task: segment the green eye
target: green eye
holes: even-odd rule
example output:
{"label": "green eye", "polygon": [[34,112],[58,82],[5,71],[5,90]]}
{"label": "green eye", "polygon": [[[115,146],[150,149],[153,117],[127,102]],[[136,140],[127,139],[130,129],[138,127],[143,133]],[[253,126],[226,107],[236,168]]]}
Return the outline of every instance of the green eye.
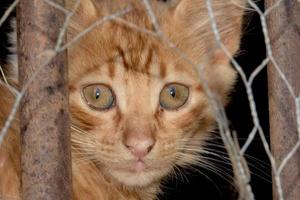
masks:
{"label": "green eye", "polygon": [[173,83],[165,86],[162,90],[160,94],[160,106],[168,110],[172,110],[177,109],[184,105],[188,99],[189,95],[189,89],[188,87],[181,84]]}
{"label": "green eye", "polygon": [[89,85],[83,88],[82,90],[82,94],[84,99],[89,106],[94,109],[101,110],[105,110],[109,109],[114,106],[114,101],[115,101],[113,93],[111,89],[107,86],[100,84],[96,84],[92,85]]}

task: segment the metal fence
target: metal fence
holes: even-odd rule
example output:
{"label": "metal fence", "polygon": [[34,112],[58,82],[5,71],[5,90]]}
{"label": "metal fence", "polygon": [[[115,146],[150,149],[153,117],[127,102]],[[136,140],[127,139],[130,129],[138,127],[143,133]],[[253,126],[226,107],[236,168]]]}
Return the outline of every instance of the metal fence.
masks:
{"label": "metal fence", "polygon": [[[24,199],[71,199],[71,169],[68,109],[66,50],[87,33],[104,22],[115,19],[127,13],[130,9],[122,10],[100,19],[70,41],[65,42],[65,34],[71,19],[77,7],[70,11],[65,8],[62,0],[45,0],[41,1],[27,0],[15,0],[0,19],[0,27],[8,17],[11,12],[17,7],[18,34],[19,72],[21,87],[16,88],[6,82],[5,73],[1,70],[3,78],[0,84],[4,85],[16,96],[14,105],[9,116],[0,133],[0,145],[7,133],[19,109],[21,113],[20,117],[22,141],[22,190]],[[255,195],[251,190],[249,171],[244,155],[256,135],[260,138],[270,162],[273,176],[273,193],[274,199],[285,200],[300,200],[300,84],[300,0],[265,0],[266,10],[261,10],[253,0],[247,0],[250,12],[255,12],[259,14],[265,41],[267,56],[248,78],[239,64],[231,55],[221,39],[216,21],[212,4],[213,0],[203,0],[208,10],[210,23],[218,46],[229,58],[245,85],[254,126],[252,131],[248,135],[246,142],[240,147],[237,143],[236,134],[229,129],[228,121],[223,108],[214,97],[209,87],[203,87],[214,106],[218,124],[219,131],[232,164],[235,179],[239,193],[239,199],[255,199]],[[253,93],[253,83],[260,72],[268,66],[268,83],[269,95],[269,108],[271,144],[268,143],[257,113],[257,108]],[[175,47],[161,31],[155,15],[148,0],[141,0],[155,28],[154,33],[128,23],[128,27],[159,37],[169,48],[175,48],[178,55],[196,67],[201,71],[203,66],[198,63],[193,63],[185,54]],[[206,86],[205,77],[200,77]]]}

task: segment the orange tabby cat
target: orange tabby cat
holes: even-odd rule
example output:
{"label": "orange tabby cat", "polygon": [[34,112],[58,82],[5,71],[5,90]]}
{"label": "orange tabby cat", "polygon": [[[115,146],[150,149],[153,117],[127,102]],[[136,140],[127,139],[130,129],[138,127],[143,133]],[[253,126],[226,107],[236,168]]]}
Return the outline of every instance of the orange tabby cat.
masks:
{"label": "orange tabby cat", "polygon": [[[70,102],[72,129],[72,147],[74,199],[88,200],[139,199],[147,200],[155,199],[162,179],[171,174],[175,166],[187,166],[198,163],[197,151],[209,136],[214,124],[214,116],[211,106],[200,82],[197,70],[178,55],[178,51],[172,49],[161,39],[145,32],[137,30],[132,25],[153,31],[153,25],[142,2],[137,0],[81,0],[80,6],[72,19],[68,34],[68,41],[99,19],[125,8],[129,8],[129,12],[123,15],[120,19],[107,22],[98,26],[74,44],[68,51]],[[181,0],[153,1],[151,3],[162,33],[195,64],[203,63],[205,67],[203,72],[210,88],[225,104],[227,95],[235,80],[235,73],[230,64],[229,60],[216,45],[207,11],[206,0]],[[18,120],[16,118],[0,150],[0,199],[19,198],[20,159]],[[212,0],[213,9],[222,40],[232,55],[238,49],[240,37],[243,0]],[[0,127],[2,127],[10,111],[14,98],[4,87],[0,85]],[[74,7],[74,0],[67,0],[68,8]],[[10,79],[17,79],[11,75]]]}

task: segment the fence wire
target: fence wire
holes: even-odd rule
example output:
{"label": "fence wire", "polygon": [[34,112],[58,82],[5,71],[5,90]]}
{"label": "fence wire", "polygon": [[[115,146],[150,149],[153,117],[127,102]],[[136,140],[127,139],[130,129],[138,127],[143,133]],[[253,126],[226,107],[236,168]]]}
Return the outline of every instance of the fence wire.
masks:
{"label": "fence wire", "polygon": [[[217,44],[217,48],[221,48],[225,55],[229,58],[242,80],[245,86],[254,127],[249,134],[244,145],[240,147],[237,141],[237,133],[232,132],[229,128],[227,117],[222,105],[210,89],[206,80],[202,73],[205,67],[205,63],[195,63],[170,40],[163,32],[160,27],[149,0],[140,0],[144,5],[154,27],[154,31],[143,28],[121,18],[123,16],[130,12],[132,8],[130,6],[113,14],[105,16],[96,21],[83,31],[63,45],[63,39],[67,31],[70,22],[81,1],[77,0],[72,10],[63,7],[50,0],[42,0],[65,14],[65,21],[58,38],[55,48],[41,53],[48,58],[41,64],[39,68],[23,88],[19,89],[14,86],[9,84],[4,71],[0,65],[0,76],[1,74],[0,84],[6,87],[9,91],[15,95],[15,101],[10,113],[3,127],[1,127],[0,138],[0,146],[3,141],[16,115],[20,103],[26,91],[32,82],[42,69],[58,54],[64,51],[76,43],[80,39],[95,28],[109,21],[117,21],[132,29],[157,37],[168,47],[176,52],[180,57],[191,65],[198,69],[199,75],[205,91],[210,99],[210,102],[213,106],[220,134],[232,164],[235,179],[239,193],[239,199],[251,200],[256,198],[252,190],[250,183],[250,175],[247,162],[245,158],[245,153],[253,141],[257,133],[262,142],[265,152],[269,159],[274,179],[276,191],[280,200],[284,200],[285,198],[282,185],[281,174],[291,159],[299,149],[300,143],[300,96],[295,91],[293,87],[282,70],[281,66],[277,63],[272,50],[267,22],[267,18],[271,12],[282,6],[283,0],[278,0],[270,7],[262,11],[253,0],[245,0],[248,4],[248,9],[259,14],[267,55],[251,74],[248,79],[243,69],[229,51],[222,41],[216,20],[214,10],[212,4],[213,0],[203,0],[206,4],[208,15],[213,33]],[[258,116],[258,112],[253,92],[253,83],[262,70],[269,64],[276,69],[278,74],[288,89],[289,93],[294,100],[296,111],[298,138],[291,150],[286,155],[281,161],[276,160],[272,153]],[[18,4],[20,0],[15,0],[6,10],[0,20],[0,28],[6,20],[7,20]]]}

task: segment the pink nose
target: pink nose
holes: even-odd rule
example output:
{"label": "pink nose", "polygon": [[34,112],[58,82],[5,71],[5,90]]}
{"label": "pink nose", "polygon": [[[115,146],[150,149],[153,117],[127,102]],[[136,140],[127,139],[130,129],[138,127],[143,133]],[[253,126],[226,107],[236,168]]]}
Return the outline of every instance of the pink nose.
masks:
{"label": "pink nose", "polygon": [[155,143],[154,139],[152,137],[146,138],[142,138],[144,139],[138,138],[128,138],[124,143],[124,144],[130,151],[133,155],[139,158],[142,158],[146,156],[152,149]]}

